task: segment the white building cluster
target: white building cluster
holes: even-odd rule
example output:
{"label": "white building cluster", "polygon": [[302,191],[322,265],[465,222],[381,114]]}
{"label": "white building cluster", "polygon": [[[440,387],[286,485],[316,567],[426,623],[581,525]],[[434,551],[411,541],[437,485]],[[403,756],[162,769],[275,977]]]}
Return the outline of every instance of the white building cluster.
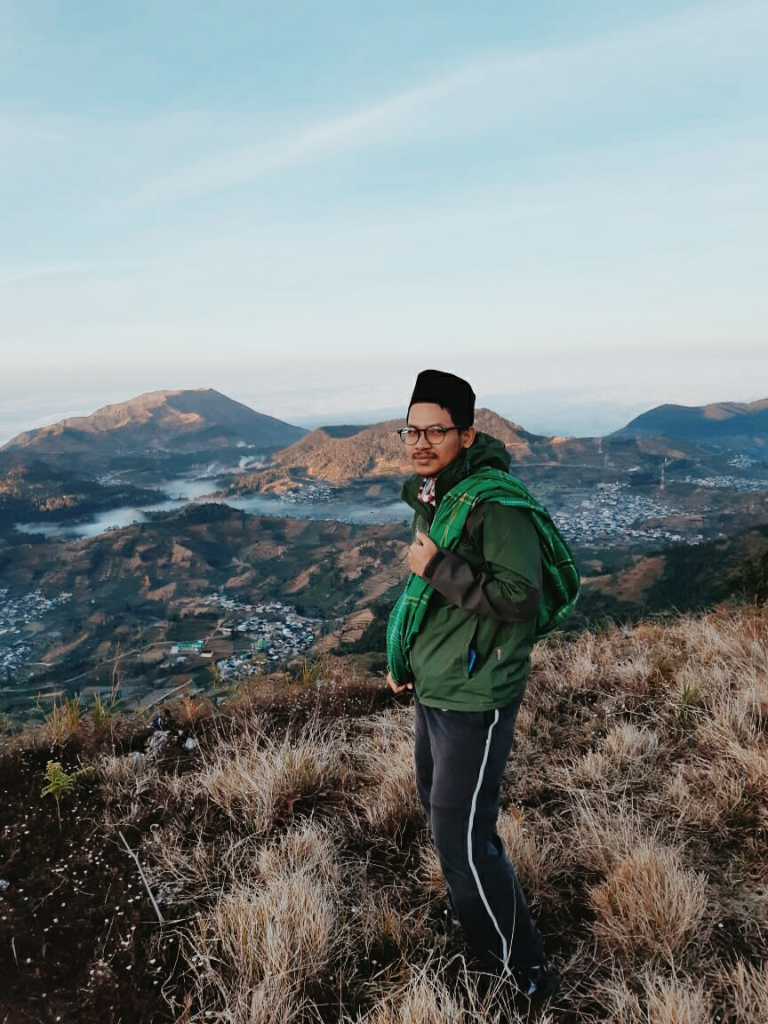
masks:
{"label": "white building cluster", "polygon": [[[643,524],[652,519],[660,519],[682,514],[679,510],[665,503],[637,493],[625,483],[599,484],[594,495],[574,507],[560,511],[553,517],[564,535],[582,545],[591,543],[600,544],[618,543],[629,538],[650,543],[678,543],[687,541],[685,537],[662,526],[647,526]],[[701,534],[687,540],[697,544],[702,538]]]}
{"label": "white building cluster", "polygon": [[694,477],[689,475],[682,478],[681,482],[694,485],[701,488],[726,490],[741,493],[754,492],[768,490],[768,478],[753,478],[737,477],[726,475],[715,475],[707,477]]}
{"label": "white building cluster", "polygon": [[307,482],[302,482],[290,490],[283,492],[279,495],[280,500],[292,504],[300,504],[311,503],[321,501],[329,501],[333,495],[333,488],[325,483]]}
{"label": "white building cluster", "polygon": [[250,650],[217,661],[216,667],[221,679],[243,678],[254,673],[257,664],[264,661],[273,663],[289,661],[313,645],[315,637],[312,621],[299,616],[294,607],[278,601],[254,605],[240,603],[219,593],[204,600],[205,605],[217,605],[229,613],[227,624],[233,634],[241,634],[250,640]]}
{"label": "white building cluster", "polygon": [[17,672],[32,653],[32,644],[28,631],[28,626],[59,605],[71,599],[71,593],[62,592],[53,598],[45,598],[39,589],[17,597],[11,597],[8,588],[0,588],[0,679],[5,679]]}

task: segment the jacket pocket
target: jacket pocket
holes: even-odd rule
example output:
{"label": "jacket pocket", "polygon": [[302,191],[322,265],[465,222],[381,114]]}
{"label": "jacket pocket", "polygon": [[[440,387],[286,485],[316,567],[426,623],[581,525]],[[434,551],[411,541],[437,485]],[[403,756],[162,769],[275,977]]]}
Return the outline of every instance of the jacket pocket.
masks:
{"label": "jacket pocket", "polygon": [[[440,601],[432,600],[428,609],[422,627],[417,634],[410,651],[411,668],[417,681],[442,689],[453,681],[453,685],[468,678],[468,653],[475,631],[475,617]],[[480,666],[478,661],[473,672]]]}

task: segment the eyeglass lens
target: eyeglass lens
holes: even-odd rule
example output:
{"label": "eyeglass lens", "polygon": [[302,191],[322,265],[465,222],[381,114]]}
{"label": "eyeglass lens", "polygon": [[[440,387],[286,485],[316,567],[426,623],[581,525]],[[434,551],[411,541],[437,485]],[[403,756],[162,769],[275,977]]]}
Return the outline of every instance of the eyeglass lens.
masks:
{"label": "eyeglass lens", "polygon": [[444,439],[448,429],[440,426],[431,426],[424,429],[419,429],[410,427],[402,429],[399,433],[401,438],[407,445],[412,446],[416,444],[423,433],[430,444],[440,444]]}

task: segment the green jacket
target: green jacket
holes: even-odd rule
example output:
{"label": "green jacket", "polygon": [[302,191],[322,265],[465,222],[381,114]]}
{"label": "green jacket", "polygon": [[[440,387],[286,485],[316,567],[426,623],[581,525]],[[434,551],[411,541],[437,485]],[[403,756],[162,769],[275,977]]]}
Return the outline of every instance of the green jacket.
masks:
{"label": "green jacket", "polygon": [[[408,603],[420,605],[407,644],[408,665],[419,700],[427,705],[456,710],[486,710],[506,706],[524,689],[528,677],[530,651],[536,639],[550,631],[575,604],[579,577],[569,551],[545,509],[508,473],[509,457],[501,442],[479,433],[473,445],[436,477],[436,508],[418,501],[421,478],[413,475],[404,485],[401,496],[414,510],[412,536],[418,529],[428,533],[445,496],[449,493],[450,520],[462,522],[460,531],[443,524],[436,539],[451,537],[428,564],[423,580],[412,576],[390,622],[390,668],[398,682],[404,681],[396,641],[405,619],[414,617]],[[545,556],[542,575],[542,543]]]}

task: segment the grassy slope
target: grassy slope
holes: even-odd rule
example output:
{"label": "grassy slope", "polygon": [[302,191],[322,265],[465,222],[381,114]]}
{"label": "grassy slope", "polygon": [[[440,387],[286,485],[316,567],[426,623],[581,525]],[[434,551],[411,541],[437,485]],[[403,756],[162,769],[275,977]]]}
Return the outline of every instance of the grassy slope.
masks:
{"label": "grassy slope", "polygon": [[[239,1022],[336,1021],[378,1024],[524,1020],[496,988],[464,964],[461,938],[446,922],[441,877],[414,791],[411,755],[411,712],[346,661],[325,660],[300,682],[256,681],[221,711],[190,703],[176,706],[166,751],[156,760],[130,757],[131,746],[143,750],[147,733],[128,721],[100,725],[62,717],[35,736],[9,742],[0,762],[5,795],[0,808],[0,877],[11,882],[0,903],[0,1019],[14,1020]],[[705,1021],[764,1024],[768,997],[768,742],[768,610],[766,606],[593,633],[536,648],[530,688],[519,719],[517,748],[505,778],[500,829],[565,982],[556,1003],[538,1020],[593,1024],[698,1024]],[[52,803],[40,796],[45,760],[54,755],[68,767],[83,761],[97,766],[62,803],[62,832]],[[139,854],[166,921],[161,927],[117,830]],[[191,734],[200,742],[191,752],[181,744]]]}

